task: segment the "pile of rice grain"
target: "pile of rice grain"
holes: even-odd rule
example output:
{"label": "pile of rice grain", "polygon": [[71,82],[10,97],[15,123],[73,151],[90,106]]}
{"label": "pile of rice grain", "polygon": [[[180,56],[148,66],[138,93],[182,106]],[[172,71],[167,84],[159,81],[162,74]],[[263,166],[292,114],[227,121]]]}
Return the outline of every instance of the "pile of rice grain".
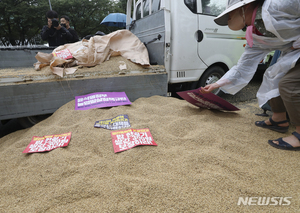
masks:
{"label": "pile of rice grain", "polygon": [[[299,183],[300,169],[299,152],[282,151],[268,145],[267,140],[291,134],[294,127],[286,135],[259,128],[254,125],[255,121],[264,119],[253,114],[262,112],[254,103],[239,105],[241,112],[223,112],[198,108],[185,101],[169,97],[152,96],[154,97],[137,99],[132,105],[82,111],[74,111],[75,101],[69,102],[56,111],[52,116],[31,128],[12,133],[0,139],[0,212],[196,212],[299,212]],[[133,129],[149,128],[157,146],[139,146],[120,153],[114,154],[111,138],[110,130],[94,128],[95,121],[113,118],[121,114],[127,114]],[[58,148],[50,152],[29,154],[22,153],[34,136],[40,136],[66,133],[72,132],[71,140],[67,148]],[[261,206],[237,205],[239,197],[291,197],[291,205]]]}

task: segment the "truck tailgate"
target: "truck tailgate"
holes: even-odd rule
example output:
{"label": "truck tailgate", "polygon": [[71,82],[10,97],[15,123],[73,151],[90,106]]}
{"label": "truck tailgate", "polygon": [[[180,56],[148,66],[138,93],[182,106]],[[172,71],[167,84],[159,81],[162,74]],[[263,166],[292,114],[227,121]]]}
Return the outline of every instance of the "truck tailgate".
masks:
{"label": "truck tailgate", "polygon": [[[66,103],[72,100],[77,96],[97,92],[125,92],[131,102],[141,97],[149,97],[155,95],[167,96],[167,75],[164,66],[151,66],[146,68],[131,62],[120,56],[112,57],[112,59],[94,67],[78,69],[74,74],[67,75],[62,78],[53,74],[48,66],[37,72],[32,68],[14,68],[0,69],[0,120],[52,113]],[[127,64],[127,69],[122,71],[120,70],[119,66],[121,62]]]}
{"label": "truck tailgate", "polygon": [[154,13],[142,19],[136,20],[132,27],[130,31],[138,37],[146,46],[148,50],[150,62],[150,64],[153,64],[164,65],[164,59],[165,37],[165,21],[164,15],[165,11],[164,10],[160,10],[160,11]]}

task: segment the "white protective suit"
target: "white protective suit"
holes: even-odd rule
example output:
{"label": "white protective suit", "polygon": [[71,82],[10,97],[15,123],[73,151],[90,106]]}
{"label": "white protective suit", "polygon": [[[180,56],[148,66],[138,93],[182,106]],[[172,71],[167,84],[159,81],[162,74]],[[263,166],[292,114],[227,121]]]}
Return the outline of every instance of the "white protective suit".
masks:
{"label": "white protective suit", "polygon": [[277,36],[274,38],[259,36],[253,33],[253,46],[252,48],[247,45],[244,52],[238,62],[236,66],[232,67],[217,83],[221,86],[221,90],[232,95],[236,93],[249,83],[256,71],[259,63],[265,56],[268,53],[274,50],[279,50],[283,52],[277,62],[266,70],[264,76],[263,81],[257,93],[258,102],[260,107],[272,98],[280,96],[278,86],[280,80],[290,69],[294,67],[300,56],[300,49],[292,50],[292,47],[296,48],[300,48],[300,0],[266,0],[262,7],[262,16],[266,29]]}

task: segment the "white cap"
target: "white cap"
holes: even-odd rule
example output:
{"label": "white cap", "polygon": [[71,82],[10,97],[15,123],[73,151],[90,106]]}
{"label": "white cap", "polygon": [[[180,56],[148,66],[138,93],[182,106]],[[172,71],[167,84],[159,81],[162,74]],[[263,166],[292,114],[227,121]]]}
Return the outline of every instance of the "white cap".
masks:
{"label": "white cap", "polygon": [[229,12],[230,12],[236,9],[252,2],[257,0],[228,0],[228,2],[226,10],[219,15],[218,17],[214,19],[215,23],[217,23],[219,25],[224,26],[228,25],[228,16]]}

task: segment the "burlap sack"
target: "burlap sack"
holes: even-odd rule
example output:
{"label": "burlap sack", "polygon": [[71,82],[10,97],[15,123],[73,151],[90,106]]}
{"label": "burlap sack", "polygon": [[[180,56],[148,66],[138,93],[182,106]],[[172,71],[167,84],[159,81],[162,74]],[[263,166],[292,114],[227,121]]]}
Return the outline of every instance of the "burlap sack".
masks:
{"label": "burlap sack", "polygon": [[38,70],[45,66],[50,66],[52,72],[62,77],[63,77],[64,73],[69,74],[73,73],[78,69],[75,67],[69,68],[72,66],[80,65],[81,66],[95,66],[106,61],[111,57],[120,55],[127,59],[139,64],[144,65],[149,65],[149,59],[148,52],[144,44],[133,34],[127,30],[118,30],[107,35],[101,36],[96,36],[92,37],[88,40],[84,39],[75,43],[73,43],[62,45],[53,50],[53,52],[58,52],[67,49],[72,53],[73,59],[68,59],[66,60],[58,57],[54,57],[52,54],[48,54],[39,52],[37,53],[36,58],[38,62],[34,64],[35,69]]}

